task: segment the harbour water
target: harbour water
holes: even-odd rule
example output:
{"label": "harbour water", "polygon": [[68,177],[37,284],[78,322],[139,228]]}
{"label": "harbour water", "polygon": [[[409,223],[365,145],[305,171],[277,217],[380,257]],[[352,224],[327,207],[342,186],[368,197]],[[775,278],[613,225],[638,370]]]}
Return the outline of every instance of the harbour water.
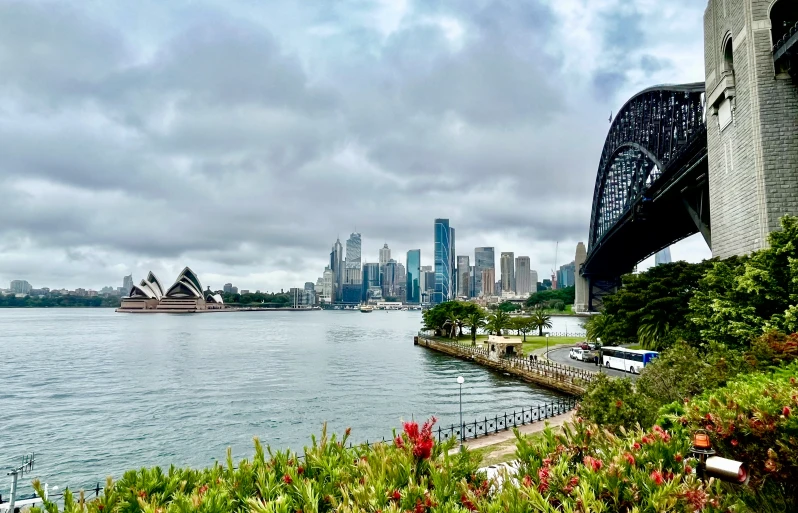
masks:
{"label": "harbour water", "polygon": [[[351,426],[353,442],[386,438],[405,420],[422,420],[434,415],[446,426],[458,421],[459,390],[455,377],[464,375],[463,412],[466,421],[552,400],[557,394],[413,345],[412,338],[421,325],[421,312],[252,312],[194,315],[124,315],[108,309],[0,309],[0,468],[9,467],[24,454],[35,451],[37,462],[32,476],[54,485],[73,488],[92,487],[108,475],[118,477],[126,469],[158,465],[206,466],[224,458],[228,446],[236,459],[251,456],[253,435],[276,448],[302,448],[326,421],[330,430],[340,433]],[[578,328],[578,319],[556,317],[554,331]],[[0,493],[8,494],[9,483],[1,480]]]}

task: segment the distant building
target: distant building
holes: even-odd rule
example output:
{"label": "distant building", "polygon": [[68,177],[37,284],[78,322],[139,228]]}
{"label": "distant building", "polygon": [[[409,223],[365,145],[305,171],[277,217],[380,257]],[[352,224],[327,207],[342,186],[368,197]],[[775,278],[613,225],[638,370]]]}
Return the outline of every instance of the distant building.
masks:
{"label": "distant building", "polygon": [[31,293],[32,287],[26,280],[14,280],[10,282],[9,291],[14,294],[22,294],[26,295]]}
{"label": "distant building", "polygon": [[232,283],[225,283],[223,287],[223,292],[226,293],[231,294],[235,293],[233,291],[234,287],[233,287]]}
{"label": "distant building", "polygon": [[531,281],[531,262],[529,256],[518,256],[515,261],[515,268],[516,286],[515,291],[518,296],[529,296],[533,291],[533,285]]}
{"label": "distant building", "polygon": [[334,274],[330,266],[326,266],[322,276],[323,282],[322,301],[329,302],[333,302],[334,282]]}
{"label": "distant building", "polygon": [[356,304],[361,302],[362,288],[361,284],[346,283],[342,287],[341,298],[340,302],[350,304]]}
{"label": "distant building", "polygon": [[660,251],[655,254],[655,265],[658,265],[672,263],[670,250],[669,246]]}
{"label": "distant building", "polygon": [[462,297],[470,297],[470,286],[471,282],[470,277],[470,273],[471,269],[469,256],[461,256],[463,255],[457,257],[457,296]]}
{"label": "distant building", "polygon": [[123,291],[123,296],[127,296],[130,292],[133,287],[134,283],[133,284],[132,274],[123,277],[123,283],[122,287]]}
{"label": "distant building", "polygon": [[250,292],[250,290],[246,289],[242,289],[241,291],[240,289],[240,294],[242,295],[251,293]]}
{"label": "distant building", "polygon": [[572,262],[561,266],[557,273],[557,289],[561,289],[575,285],[575,263],[573,260]]}
{"label": "distant building", "polygon": [[434,224],[434,264],[435,280],[434,291],[431,303],[434,305],[442,303],[451,299],[452,262],[451,251],[451,243],[450,238],[452,233],[448,219],[435,219]]}
{"label": "distant building", "polygon": [[343,247],[339,239],[337,239],[331,250],[330,257],[330,268],[333,273],[333,281],[332,302],[339,302],[342,298],[342,285],[344,282],[344,271],[343,267],[344,263],[343,251]]}
{"label": "distant building", "polygon": [[538,278],[538,274],[536,270],[530,270],[530,271],[531,294],[537,292]]}
{"label": "distant building", "polygon": [[[345,267],[351,269],[356,269],[360,270],[361,266],[361,234],[355,232],[350,235],[350,237],[346,242],[346,260]],[[359,276],[357,280],[360,280]]]}
{"label": "distant building", "polygon": [[406,283],[406,301],[410,304],[417,304],[421,302],[421,277],[420,254],[420,249],[416,249],[407,251],[407,267],[406,272],[407,276]]}
{"label": "distant building", "polygon": [[495,269],[489,269],[491,268],[482,270],[481,275],[481,279],[482,285],[480,293],[480,297],[488,297],[496,295],[495,284]]}
{"label": "distant building", "polygon": [[450,279],[449,284],[450,290],[449,299],[455,299],[457,295],[459,278],[458,280],[456,265],[457,265],[456,259],[455,238],[455,229],[450,227],[449,240],[450,270]]}
{"label": "distant building", "polygon": [[391,251],[386,242],[383,247],[379,251],[379,262],[380,266],[386,265],[391,258]]}
{"label": "distant building", "polygon": [[379,291],[381,296],[381,282],[380,263],[365,263],[362,267],[361,300],[367,301],[374,296],[375,291]]}
{"label": "distant building", "polygon": [[501,282],[502,284],[501,289],[502,293],[515,291],[515,285],[514,252],[502,252],[500,257],[501,273]]}
{"label": "distant building", "polygon": [[493,247],[477,247],[475,250],[475,287],[474,296],[483,296],[485,291],[483,290],[482,281],[483,271],[490,269],[495,269],[495,253]]}

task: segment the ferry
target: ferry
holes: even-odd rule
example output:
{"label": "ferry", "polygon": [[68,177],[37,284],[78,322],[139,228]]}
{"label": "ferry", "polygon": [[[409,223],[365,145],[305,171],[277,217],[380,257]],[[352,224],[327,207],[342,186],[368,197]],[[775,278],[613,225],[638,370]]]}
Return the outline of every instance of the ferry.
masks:
{"label": "ferry", "polygon": [[363,313],[370,313],[373,311],[373,307],[369,305],[365,305],[365,304],[360,306],[360,312]]}

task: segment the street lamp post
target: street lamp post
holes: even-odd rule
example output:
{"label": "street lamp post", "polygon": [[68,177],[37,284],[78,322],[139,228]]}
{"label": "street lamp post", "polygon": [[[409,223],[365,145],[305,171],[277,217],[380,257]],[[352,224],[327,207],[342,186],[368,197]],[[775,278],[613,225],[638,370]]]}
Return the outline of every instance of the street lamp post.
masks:
{"label": "street lamp post", "polygon": [[548,360],[549,354],[549,335],[547,332],[546,337],[546,357]]}
{"label": "street lamp post", "polygon": [[462,386],[464,382],[464,376],[457,376],[457,382],[459,385],[459,402],[460,424],[460,445],[462,449],[462,444],[464,440],[464,430],[462,410]]}
{"label": "street lamp post", "polygon": [[597,355],[599,370],[600,374],[602,372],[603,360],[603,354],[601,342],[601,338],[597,337],[596,339],[598,344],[598,355]]}

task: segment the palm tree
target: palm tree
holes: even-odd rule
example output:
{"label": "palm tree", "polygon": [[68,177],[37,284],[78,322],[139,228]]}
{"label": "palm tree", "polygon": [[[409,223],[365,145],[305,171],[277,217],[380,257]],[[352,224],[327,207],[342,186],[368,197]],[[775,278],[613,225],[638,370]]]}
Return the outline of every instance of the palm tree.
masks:
{"label": "palm tree", "polygon": [[611,319],[607,314],[600,314],[591,316],[584,324],[584,327],[586,331],[586,338],[591,341],[596,341],[600,338],[606,338]]}
{"label": "palm tree", "polygon": [[536,307],[533,311],[530,317],[534,326],[539,330],[539,336],[543,337],[543,328],[552,328],[551,316],[544,311],[542,307]]}
{"label": "palm tree", "polygon": [[483,311],[479,310],[471,313],[464,319],[464,325],[470,329],[471,333],[472,345],[476,345],[476,338],[477,330],[486,326],[486,320],[485,315]]}
{"label": "palm tree", "polygon": [[510,322],[510,317],[508,313],[498,309],[495,313],[490,315],[486,326],[488,330],[496,335],[501,335],[503,330],[509,326]]}
{"label": "palm tree", "polygon": [[639,342],[644,349],[659,349],[660,342],[670,331],[670,326],[668,322],[660,316],[655,316],[650,314],[642,317],[638,326],[637,334]]}
{"label": "palm tree", "polygon": [[455,338],[457,331],[458,325],[462,322],[459,316],[456,311],[451,311],[447,314],[446,318],[450,328],[450,338]]}

